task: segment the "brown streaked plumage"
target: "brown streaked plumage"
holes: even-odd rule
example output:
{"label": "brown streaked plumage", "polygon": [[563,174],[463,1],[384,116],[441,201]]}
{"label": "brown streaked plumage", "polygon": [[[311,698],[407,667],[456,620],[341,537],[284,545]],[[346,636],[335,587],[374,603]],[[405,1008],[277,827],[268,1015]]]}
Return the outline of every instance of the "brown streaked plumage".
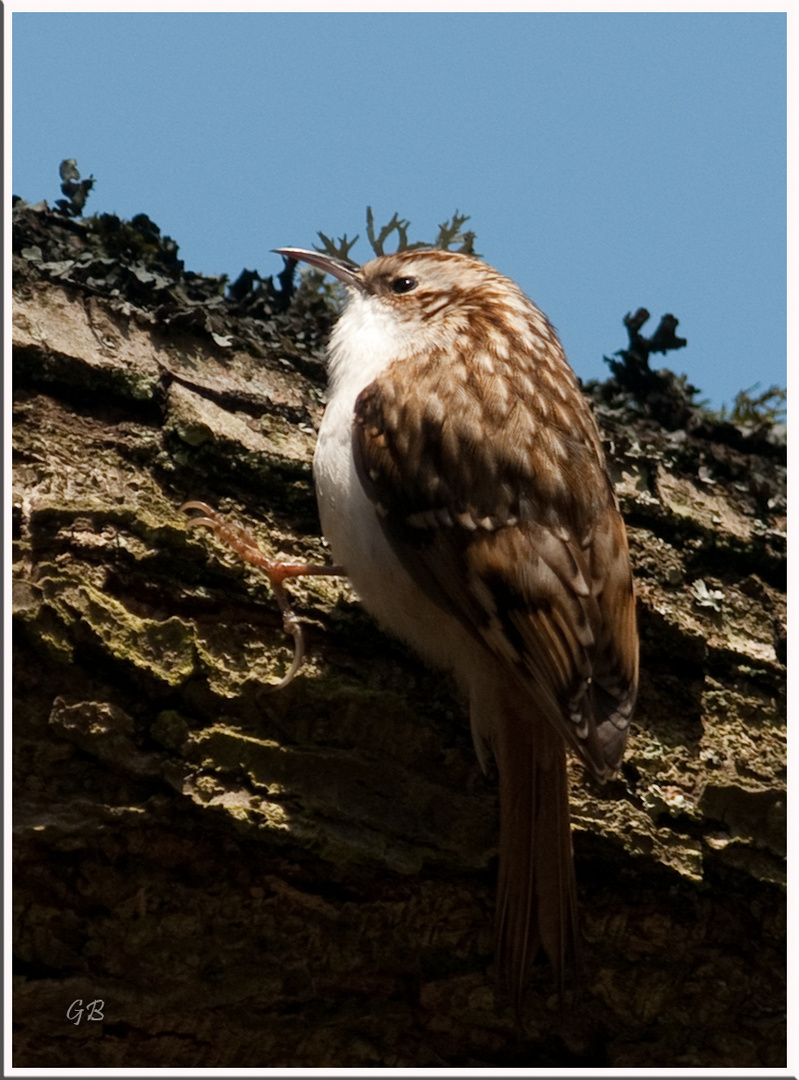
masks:
{"label": "brown streaked plumage", "polygon": [[411,644],[428,662],[452,670],[469,697],[472,732],[481,765],[493,753],[498,767],[501,811],[500,862],[497,908],[497,960],[502,978],[518,1006],[540,946],[561,975],[576,946],[576,906],[564,741],[573,747],[600,781],[612,775],[621,762],[637,688],[638,650],[634,597],[625,528],[611,487],[596,423],[551,324],[515,284],[476,258],[435,250],[407,252],[375,259],[359,269],[319,253],[282,248],[283,255],[311,263],[344,281],[350,302],[333,331],[329,353],[330,393],[313,464],[321,521],[334,556],[377,621]]}

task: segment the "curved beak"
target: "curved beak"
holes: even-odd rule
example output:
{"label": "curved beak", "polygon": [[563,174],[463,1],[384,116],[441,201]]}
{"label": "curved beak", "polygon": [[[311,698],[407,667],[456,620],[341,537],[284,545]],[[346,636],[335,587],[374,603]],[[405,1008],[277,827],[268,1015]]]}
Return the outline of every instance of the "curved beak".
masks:
{"label": "curved beak", "polygon": [[288,248],[272,249],[287,259],[295,261],[303,261],[333,276],[339,280],[346,286],[353,287],[363,292],[365,286],[358,276],[360,268],[356,265],[323,253],[296,248]]}

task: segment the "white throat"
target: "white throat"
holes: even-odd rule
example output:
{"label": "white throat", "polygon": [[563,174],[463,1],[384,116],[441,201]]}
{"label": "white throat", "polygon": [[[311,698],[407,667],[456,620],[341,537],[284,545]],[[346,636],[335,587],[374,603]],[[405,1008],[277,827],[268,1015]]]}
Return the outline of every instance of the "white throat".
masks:
{"label": "white throat", "polygon": [[349,303],[331,333],[328,358],[329,400],[346,397],[353,405],[359,392],[368,385],[392,363],[413,349],[411,328],[378,298],[350,289]]}

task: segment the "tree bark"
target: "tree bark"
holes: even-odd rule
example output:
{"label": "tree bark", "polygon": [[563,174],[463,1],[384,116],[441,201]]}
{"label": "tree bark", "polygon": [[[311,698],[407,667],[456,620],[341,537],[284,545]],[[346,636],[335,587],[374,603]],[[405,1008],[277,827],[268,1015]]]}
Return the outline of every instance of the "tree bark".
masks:
{"label": "tree bark", "polygon": [[[15,1067],[55,1067],[779,1067],[785,1065],[785,451],[777,444],[711,428],[671,431],[633,411],[598,406],[629,531],[638,591],[642,652],[641,698],[621,776],[600,788],[572,761],[572,812],[583,943],[581,991],[560,1008],[549,968],[537,968],[520,1028],[492,981],[492,936],[497,840],[497,787],[477,767],[462,704],[448,684],[374,627],[343,580],[306,577],[289,586],[309,643],[308,662],[288,689],[271,692],[290,662],[291,648],[266,582],[205,531],[188,528],[181,502],[200,498],[257,534],[265,551],[316,562],[328,559],[316,517],[310,463],[323,400],[324,304],[266,302],[256,320],[225,300],[175,301],[182,268],[171,277],[171,306],[79,280],[88,233],[42,207],[21,209],[14,305],[14,825]],[[41,245],[69,233],[66,271]]]}

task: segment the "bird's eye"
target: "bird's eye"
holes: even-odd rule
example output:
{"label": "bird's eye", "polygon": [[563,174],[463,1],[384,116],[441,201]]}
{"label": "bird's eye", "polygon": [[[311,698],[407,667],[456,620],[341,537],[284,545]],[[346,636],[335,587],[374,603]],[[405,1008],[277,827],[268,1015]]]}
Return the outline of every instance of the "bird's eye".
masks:
{"label": "bird's eye", "polygon": [[394,293],[401,294],[409,292],[416,288],[417,282],[415,278],[411,277],[400,277],[393,280],[391,284],[391,288]]}

